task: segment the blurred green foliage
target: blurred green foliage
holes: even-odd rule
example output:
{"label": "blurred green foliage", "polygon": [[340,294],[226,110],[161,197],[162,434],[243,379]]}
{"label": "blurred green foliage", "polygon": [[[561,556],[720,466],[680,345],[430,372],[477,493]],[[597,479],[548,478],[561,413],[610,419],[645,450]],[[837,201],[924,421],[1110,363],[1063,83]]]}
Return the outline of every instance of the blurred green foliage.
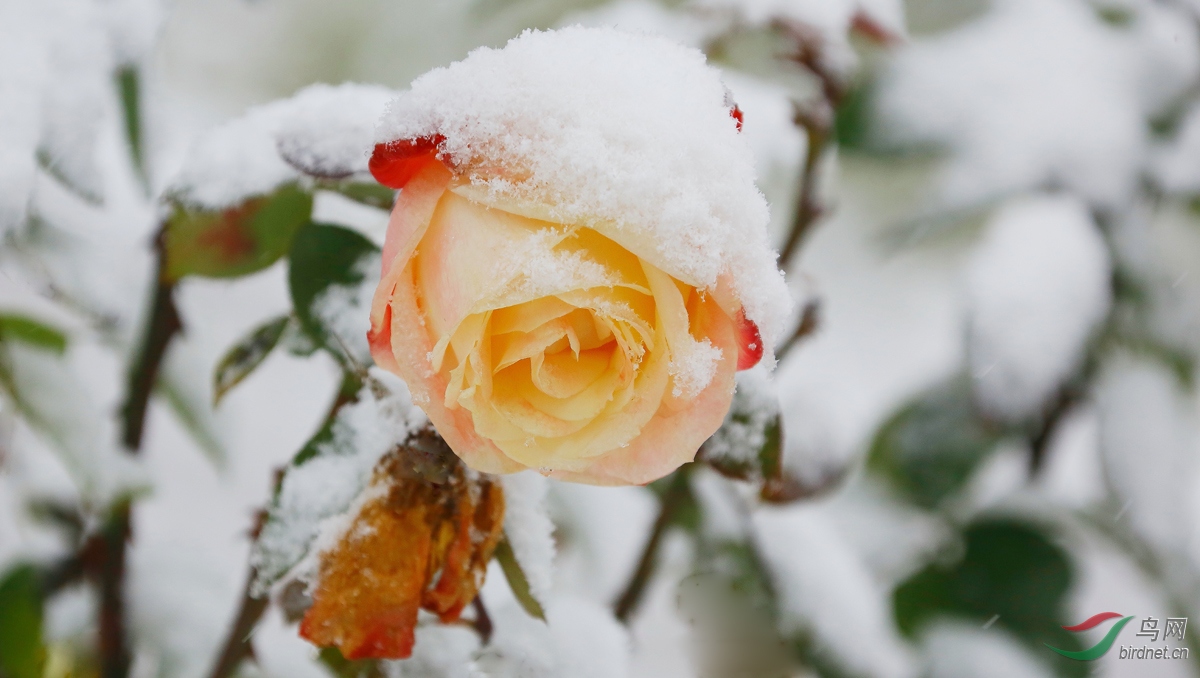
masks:
{"label": "blurred green foliage", "polygon": [[0,581],[0,678],[42,678],[46,655],[42,634],[42,597],[37,570],[31,565],[20,565],[10,570]]}
{"label": "blurred green foliage", "polygon": [[919,396],[890,418],[878,431],[871,446],[867,462],[867,468],[884,477],[909,500],[924,508],[935,508],[961,488],[976,468],[999,441],[999,433],[978,416],[973,405],[969,381],[964,375],[940,385]]}
{"label": "blurred green foliage", "polygon": [[1071,584],[1072,574],[1067,555],[1035,525],[1014,519],[982,519],[967,526],[962,533],[964,551],[961,559],[952,563],[933,563],[897,587],[893,595],[895,619],[901,632],[910,637],[918,636],[922,627],[938,617],[956,618],[982,626],[992,623],[1011,632],[1047,661],[1057,658],[1059,676],[1086,676],[1088,665],[1043,652],[1044,642],[1068,650],[1080,650],[1079,639],[1061,628],[1065,621],[1065,598]]}
{"label": "blurred green foliage", "polygon": [[310,219],[313,199],[311,194],[294,185],[285,185],[270,195],[250,199],[240,205],[219,211],[193,211],[178,205],[167,222],[163,242],[165,253],[165,278],[173,282],[189,275],[220,278],[238,277],[265,269],[287,253],[297,230]]}

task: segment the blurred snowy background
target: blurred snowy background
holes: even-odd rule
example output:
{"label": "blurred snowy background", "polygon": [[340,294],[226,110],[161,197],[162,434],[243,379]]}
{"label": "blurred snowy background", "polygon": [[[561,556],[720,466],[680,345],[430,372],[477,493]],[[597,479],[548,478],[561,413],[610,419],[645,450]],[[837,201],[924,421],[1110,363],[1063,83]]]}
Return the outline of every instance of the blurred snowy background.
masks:
{"label": "blurred snowy background", "polygon": [[[313,83],[372,82],[394,89],[480,45],[498,46],[524,29],[580,23],[662,34],[706,51],[741,108],[795,297],[810,310],[775,372],[744,378],[746,401],[778,396],[792,503],[764,503],[743,484],[703,467],[686,474],[687,505],[670,520],[645,592],[622,625],[613,615],[670,488],[606,488],[531,482],[554,523],[555,556],[526,569],[548,602],[548,626],[524,615],[494,564],[484,593],[496,630],[486,648],[469,627],[422,627],[414,659],[371,669],[390,676],[735,677],[1197,676],[1200,659],[1067,661],[1043,647],[1090,647],[1105,629],[1074,636],[1058,629],[1109,609],[1141,619],[1200,616],[1200,93],[1200,1],[1172,0],[477,0],[0,0],[0,391],[0,654],[0,675],[27,678],[11,648],[40,622],[45,676],[97,676],[95,588],[70,583],[46,600],[44,614],[18,607],[21,565],[59,563],[92,530],[114,496],[136,495],[125,597],[135,677],[207,677],[232,622],[245,581],[254,515],[269,498],[275,474],[320,426],[342,372],[326,352],[277,351],[214,408],[213,367],[247,332],[291,309],[285,263],[233,280],[186,278],[175,295],[184,330],[165,357],[139,458],[124,454],[118,415],[150,300],[154,238],[166,192],[187,175],[189,151],[213,127]],[[300,678],[334,675],[274,604],[252,637],[254,656],[237,675]],[[380,240],[387,212],[318,190],[312,216]]]}

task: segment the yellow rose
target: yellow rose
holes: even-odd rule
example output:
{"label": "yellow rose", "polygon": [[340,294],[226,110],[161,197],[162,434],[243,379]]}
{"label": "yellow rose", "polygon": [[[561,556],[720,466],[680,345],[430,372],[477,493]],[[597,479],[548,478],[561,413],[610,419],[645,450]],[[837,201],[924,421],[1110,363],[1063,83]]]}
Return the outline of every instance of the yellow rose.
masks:
{"label": "yellow rose", "polygon": [[[381,183],[403,189],[393,209],[384,245],[382,278],[372,305],[370,342],[376,363],[404,378],[418,403],[456,454],[474,469],[499,474],[531,468],[557,478],[599,484],[640,484],[655,480],[694,458],[697,448],[720,426],[732,399],[735,371],[757,363],[765,351],[757,323],[746,319],[746,283],[736,266],[768,268],[767,282],[782,288],[769,249],[733,256],[740,240],[765,244],[765,205],[741,165],[727,167],[758,231],[727,232],[740,213],[707,206],[700,218],[689,216],[693,203],[656,199],[653,186],[637,185],[623,192],[650,191],[624,210],[647,210],[649,227],[604,212],[622,185],[621,160],[608,160],[603,174],[584,172],[589,157],[577,149],[602,146],[622,137],[605,126],[611,118],[592,124],[569,111],[575,101],[554,101],[581,88],[566,75],[534,97],[543,110],[520,104],[530,88],[495,75],[507,73],[541,84],[558,77],[529,72],[587,51],[589,39],[608,49],[659,49],[658,61],[679,57],[686,68],[699,68],[704,105],[701,121],[718,137],[713,144],[741,144],[719,80],[682,48],[612,31],[575,30],[524,35],[502,50],[480,50],[463,62],[414,83],[413,92],[465,92],[462,106],[482,108],[459,125],[424,122],[426,134],[387,139],[376,146],[370,169]],[[706,140],[686,137],[676,147],[698,149],[676,173],[722,171],[716,155],[705,168]],[[588,116],[604,112],[603,72],[587,84]],[[391,114],[420,119],[420,97],[416,93],[392,108]],[[581,70],[622,68],[583,58],[571,72],[587,81]],[[694,191],[698,202],[720,199],[721,193]],[[575,200],[573,190],[598,197],[589,203]],[[478,122],[497,108],[502,121]],[[644,117],[637,130],[654,125],[653,115]],[[646,143],[629,147],[635,161]],[[485,79],[472,80],[471,60]],[[537,143],[549,144],[545,153],[530,149]],[[695,255],[682,260],[670,248]]]}

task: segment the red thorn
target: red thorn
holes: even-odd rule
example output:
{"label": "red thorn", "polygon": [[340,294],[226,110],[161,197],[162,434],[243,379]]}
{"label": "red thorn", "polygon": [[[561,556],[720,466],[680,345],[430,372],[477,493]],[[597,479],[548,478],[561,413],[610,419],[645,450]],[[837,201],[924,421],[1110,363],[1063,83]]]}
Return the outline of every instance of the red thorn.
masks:
{"label": "red thorn", "polygon": [[738,348],[738,358],[737,367],[739,371],[752,368],[760,361],[764,353],[764,347],[760,332],[756,324],[747,319],[743,310],[739,310],[735,323],[735,330],[737,334]]}
{"label": "red thorn", "polygon": [[370,172],[378,182],[391,188],[400,189],[427,163],[437,159],[438,146],[446,140],[441,134],[410,139],[402,139],[376,145],[369,163]]}

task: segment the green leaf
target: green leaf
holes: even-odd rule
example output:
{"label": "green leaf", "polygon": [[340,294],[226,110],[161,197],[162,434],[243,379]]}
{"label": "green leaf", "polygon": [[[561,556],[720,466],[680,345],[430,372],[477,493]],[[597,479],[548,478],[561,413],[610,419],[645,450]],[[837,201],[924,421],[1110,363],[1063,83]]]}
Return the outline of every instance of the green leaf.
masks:
{"label": "green leaf", "polygon": [[9,314],[0,314],[0,341],[14,340],[61,354],[65,351],[67,344],[67,337],[60,331],[40,322],[21,315]]}
{"label": "green leaf", "polygon": [[391,210],[395,201],[396,195],[395,190],[377,183],[357,182],[342,182],[328,186],[322,187],[340,194],[352,200],[369,206],[387,210]]}
{"label": "green leaf", "polygon": [[42,678],[46,654],[42,637],[42,596],[37,572],[33,566],[23,565],[10,570],[0,582],[0,673],[6,678]]}
{"label": "green leaf", "polygon": [[116,74],[116,82],[119,93],[124,122],[126,137],[129,147],[131,159],[137,172],[142,173],[144,169],[142,144],[140,96],[140,81],[138,69],[130,64],[120,68]]}
{"label": "green leaf", "polygon": [[178,205],[168,221],[164,241],[166,256],[166,279],[176,281],[188,275],[219,278],[238,277],[259,271],[269,266],[287,253],[297,230],[311,218],[312,195],[294,185],[285,185],[270,195],[250,199],[240,205],[220,211],[192,211]]}
{"label": "green leaf", "polygon": [[991,429],[974,411],[968,379],[960,377],[927,392],[902,409],[880,428],[872,444],[867,463],[869,469],[883,476],[915,503],[926,508],[933,508],[960,489],[979,464],[994,448],[999,439],[999,432]]}
{"label": "green leaf", "polygon": [[290,315],[283,315],[260,326],[239,341],[225,353],[214,370],[213,401],[214,406],[218,404],[223,396],[255,370],[275,348],[292,318]]}
{"label": "green leaf", "polygon": [[[356,232],[338,226],[309,223],[297,232],[289,256],[289,286],[296,315],[306,333],[320,345],[344,362],[349,351],[350,367],[361,366],[370,360],[364,332],[343,329],[364,323],[369,315],[370,297],[379,273],[380,250],[371,242]],[[336,303],[329,302],[330,294],[336,294]]]}
{"label": "green leaf", "polygon": [[1087,674],[1087,665],[1056,657],[1042,646],[1044,642],[1068,650],[1080,649],[1078,638],[1060,628],[1066,621],[1065,599],[1071,584],[1072,574],[1067,556],[1034,525],[1007,519],[987,519],[968,526],[963,534],[965,548],[961,560],[955,563],[934,563],[900,585],[893,594],[895,619],[902,633],[914,638],[925,624],[939,617],[955,617],[982,625],[995,618],[994,624],[1008,630],[1029,644],[1035,653],[1049,661],[1056,661],[1061,675],[1082,676]]}
{"label": "green leaf", "polygon": [[869,78],[861,78],[849,91],[837,109],[835,119],[835,136],[840,148],[850,150],[871,150],[871,126],[872,104],[874,92],[874,81]]}
{"label": "green leaf", "polygon": [[497,545],[494,551],[494,558],[499,562],[512,591],[517,600],[528,614],[545,622],[545,615],[542,605],[533,595],[528,581],[516,557],[506,536]]}

